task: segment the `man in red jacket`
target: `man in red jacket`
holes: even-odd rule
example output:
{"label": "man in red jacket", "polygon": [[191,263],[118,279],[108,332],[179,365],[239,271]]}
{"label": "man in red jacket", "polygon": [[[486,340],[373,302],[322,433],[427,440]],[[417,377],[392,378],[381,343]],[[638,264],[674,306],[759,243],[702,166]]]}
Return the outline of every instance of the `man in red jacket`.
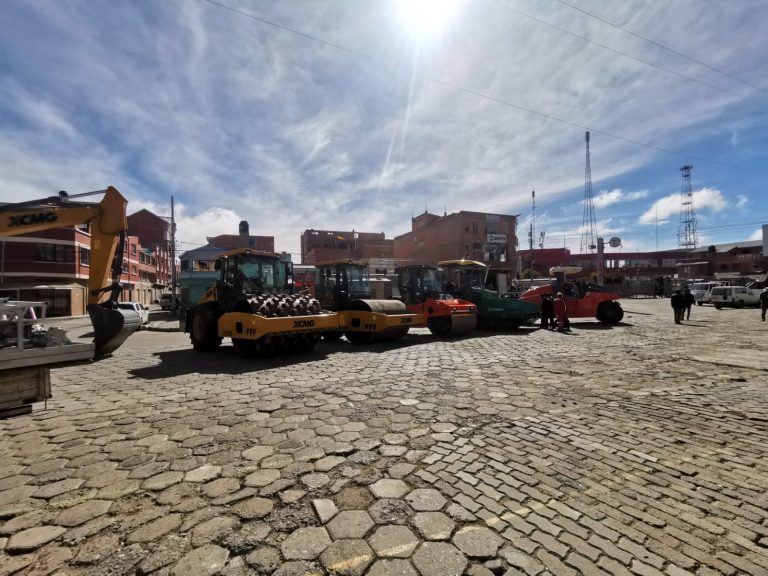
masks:
{"label": "man in red jacket", "polygon": [[554,303],[554,308],[557,324],[557,330],[561,332],[568,331],[570,330],[570,323],[567,316],[567,309],[566,302],[561,292],[558,292]]}

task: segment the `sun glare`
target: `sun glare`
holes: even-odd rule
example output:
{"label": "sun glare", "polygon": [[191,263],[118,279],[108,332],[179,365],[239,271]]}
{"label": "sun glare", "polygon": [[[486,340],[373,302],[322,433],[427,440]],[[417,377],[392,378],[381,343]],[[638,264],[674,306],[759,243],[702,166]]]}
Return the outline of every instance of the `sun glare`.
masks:
{"label": "sun glare", "polygon": [[406,28],[418,36],[427,36],[439,33],[455,13],[460,0],[397,0],[398,12]]}

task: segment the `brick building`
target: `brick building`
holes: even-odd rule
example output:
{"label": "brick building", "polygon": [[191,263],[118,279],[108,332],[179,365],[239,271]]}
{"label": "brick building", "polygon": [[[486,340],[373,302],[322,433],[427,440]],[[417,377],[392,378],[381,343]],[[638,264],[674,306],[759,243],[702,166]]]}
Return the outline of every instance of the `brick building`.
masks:
{"label": "brick building", "polygon": [[387,262],[393,258],[393,240],[385,238],[385,233],[373,233],[367,232],[318,230],[310,229],[303,232],[301,236],[301,264],[313,264],[324,261],[347,258],[359,260]]}
{"label": "brick building", "polygon": [[482,262],[490,266],[489,281],[503,291],[517,274],[517,238],[516,233],[517,217],[513,215],[504,215],[465,211],[440,216],[426,212],[412,219],[412,230],[394,238],[394,258],[400,264],[419,264],[432,265],[441,260],[465,258]]}
{"label": "brick building", "polygon": [[[171,224],[169,218],[159,216],[143,208],[127,217],[129,234],[138,238],[144,253],[143,257],[138,253],[138,265],[146,265],[155,266],[154,278],[152,280],[154,284],[153,288],[155,297],[159,297],[159,293],[166,290],[170,286],[172,277],[171,260]],[[148,277],[153,276],[145,266],[144,270]],[[131,249],[127,252],[132,256],[136,256]]]}

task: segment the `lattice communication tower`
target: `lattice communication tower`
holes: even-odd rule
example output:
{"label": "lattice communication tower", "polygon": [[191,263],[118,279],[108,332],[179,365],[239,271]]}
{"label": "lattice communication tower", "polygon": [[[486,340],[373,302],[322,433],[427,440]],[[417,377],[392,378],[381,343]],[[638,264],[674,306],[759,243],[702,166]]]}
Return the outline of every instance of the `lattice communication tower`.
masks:
{"label": "lattice communication tower", "polygon": [[584,197],[583,218],[582,230],[580,246],[580,253],[584,253],[589,252],[593,253],[596,249],[597,228],[592,191],[591,166],[590,155],[590,133],[588,130],[585,134],[586,156]]}
{"label": "lattice communication tower", "polygon": [[678,241],[679,247],[691,249],[697,247],[697,224],[694,205],[693,206],[691,178],[692,165],[685,165],[680,168],[682,175],[680,222],[678,232]]}

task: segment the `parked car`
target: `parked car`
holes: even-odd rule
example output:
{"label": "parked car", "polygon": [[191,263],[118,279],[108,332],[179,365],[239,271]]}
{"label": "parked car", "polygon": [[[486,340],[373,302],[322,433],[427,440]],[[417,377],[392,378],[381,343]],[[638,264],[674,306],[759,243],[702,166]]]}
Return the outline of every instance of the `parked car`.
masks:
{"label": "parked car", "polygon": [[160,298],[160,303],[162,310],[167,310],[178,309],[180,304],[178,298],[171,294],[162,294]]}
{"label": "parked car", "polygon": [[138,302],[118,302],[118,308],[130,310],[133,310],[138,313],[141,319],[141,328],[142,328],[149,323],[148,309]]}
{"label": "parked car", "polygon": [[716,309],[720,309],[724,306],[740,308],[746,306],[757,306],[759,303],[759,290],[754,291],[749,288],[742,286],[717,286],[712,288],[710,292],[712,305],[713,303]]}
{"label": "parked car", "polygon": [[694,283],[690,288],[697,304],[700,306],[706,303],[710,303],[711,295],[710,293],[712,288],[720,286],[730,286],[730,282],[726,281],[710,281],[708,282]]}

